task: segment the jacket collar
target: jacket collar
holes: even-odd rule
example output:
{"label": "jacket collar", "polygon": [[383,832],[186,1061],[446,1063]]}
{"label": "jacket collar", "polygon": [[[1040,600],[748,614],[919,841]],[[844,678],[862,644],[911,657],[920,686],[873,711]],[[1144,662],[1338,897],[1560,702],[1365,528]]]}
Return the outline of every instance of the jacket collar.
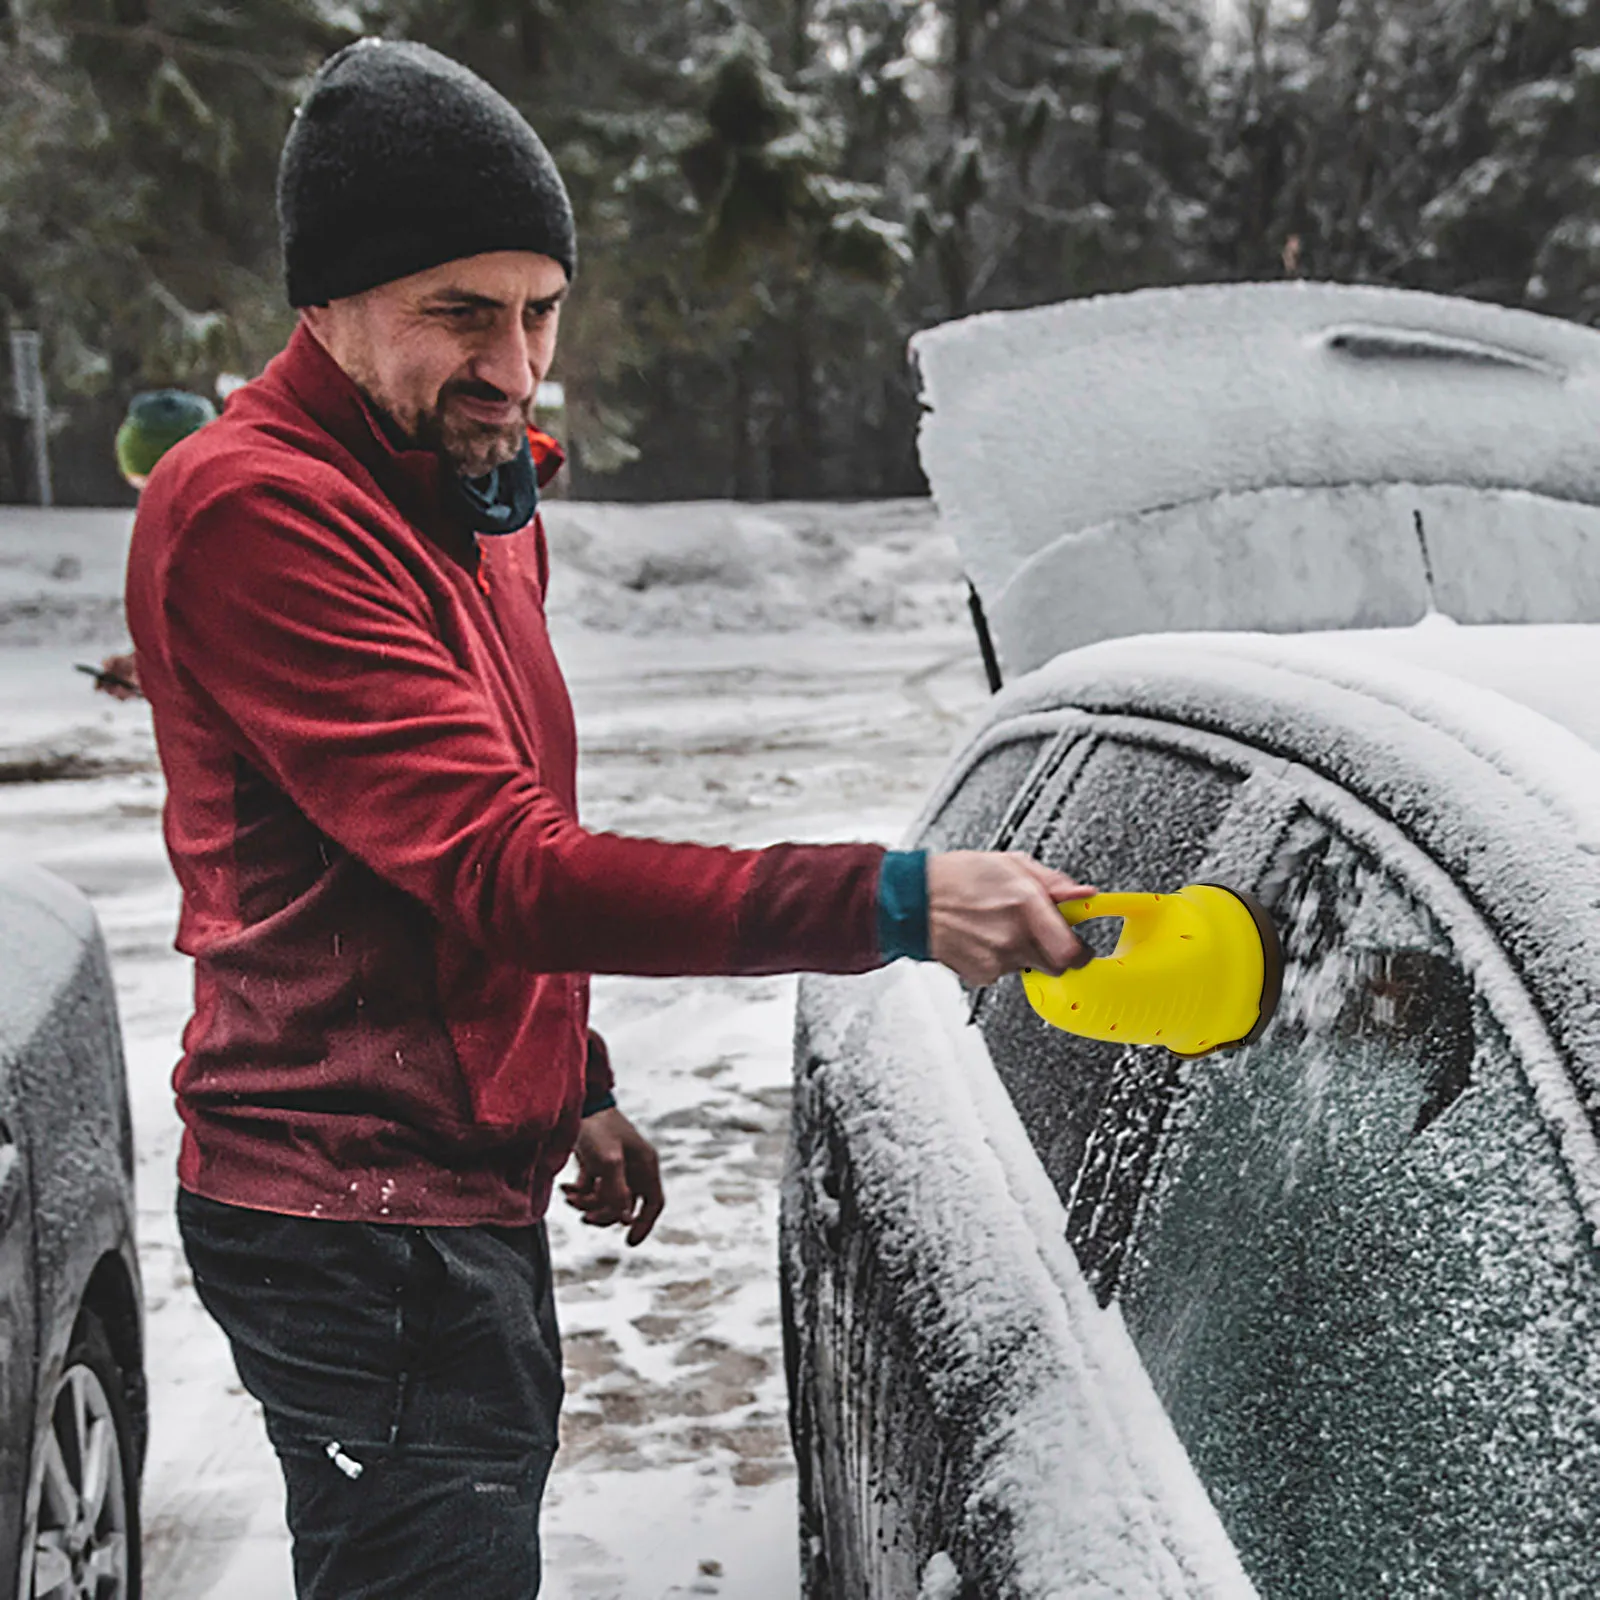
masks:
{"label": "jacket collar", "polygon": [[[403,516],[428,534],[453,544],[472,538],[447,465],[435,452],[395,445],[382,419],[350,378],[301,321],[286,348],[273,364],[275,374],[310,418],[352,454],[366,468]],[[528,434],[538,485],[542,488],[556,475],[566,458],[560,445],[550,436],[530,427]]]}

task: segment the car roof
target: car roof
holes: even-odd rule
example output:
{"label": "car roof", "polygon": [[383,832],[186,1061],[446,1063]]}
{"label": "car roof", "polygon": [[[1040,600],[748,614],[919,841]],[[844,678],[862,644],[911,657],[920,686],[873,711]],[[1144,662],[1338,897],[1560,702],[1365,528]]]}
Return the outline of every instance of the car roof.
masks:
{"label": "car roof", "polygon": [[1600,750],[1600,696],[1594,688],[1600,681],[1600,626],[1586,624],[1460,625],[1437,613],[1411,628],[1360,630],[1302,635],[1299,643],[1285,641],[1291,655],[1303,654],[1313,660],[1330,650],[1347,652],[1353,659],[1413,664],[1498,694],[1570,731],[1592,748]]}
{"label": "car roof", "polygon": [[1435,616],[1410,629],[1337,631],[1296,635],[1250,633],[1170,634],[1108,640],[1065,653],[1010,685],[994,702],[993,717],[1073,705],[1089,710],[1148,716],[1216,731],[1323,772],[1345,788],[1374,800],[1380,793],[1432,795],[1437,805],[1421,809],[1408,800],[1401,809],[1447,821],[1457,806],[1470,806],[1501,784],[1560,821],[1546,840],[1558,852],[1569,846],[1600,861],[1600,711],[1589,688],[1600,668],[1600,626],[1463,627]]}
{"label": "car roof", "polygon": [[1177,629],[1296,631],[1413,625],[1434,609],[1471,623],[1600,621],[1600,332],[1557,319],[1414,291],[1315,283],[1271,283],[1156,289],[970,318],[921,333],[913,342],[929,407],[920,437],[923,466],[987,616],[1006,673],[1032,670],[1064,649],[1103,638]]}

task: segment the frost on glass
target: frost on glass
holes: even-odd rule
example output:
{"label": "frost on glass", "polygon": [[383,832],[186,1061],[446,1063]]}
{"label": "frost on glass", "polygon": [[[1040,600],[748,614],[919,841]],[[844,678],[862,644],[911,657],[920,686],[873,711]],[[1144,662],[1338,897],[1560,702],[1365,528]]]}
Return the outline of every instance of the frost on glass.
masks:
{"label": "frost on glass", "polygon": [[[1093,748],[1053,817],[1031,820],[1024,829],[1040,859],[1104,890],[1168,891],[1182,886],[1197,871],[1240,778],[1179,754],[1107,740]],[[985,992],[977,1015],[1002,1079],[1046,1171],[1070,1212],[1089,1138],[1109,1097],[1128,1083],[1130,1072],[1154,1083],[1168,1075],[1173,1058],[1164,1051],[1136,1050],[1068,1035],[1047,1025],[1029,1008],[1019,979],[1011,976]],[[1160,1122],[1158,1100],[1144,1099],[1154,1123],[1141,1133],[1142,1147],[1125,1150],[1117,1168],[1117,1192],[1097,1201],[1108,1223],[1136,1198]],[[1115,1268],[1099,1261],[1084,1230],[1068,1230],[1090,1281],[1103,1285]]]}
{"label": "frost on glass", "polygon": [[1026,779],[1045,742],[1036,736],[1009,741],[991,748],[976,763],[922,835],[919,847],[936,851],[992,848],[996,831]]}
{"label": "frost on glass", "polygon": [[[1120,1303],[1147,1370],[1246,1567],[1263,1593],[1288,1597],[1571,1595],[1592,1592],[1596,1561],[1591,1488],[1600,1478],[1600,1271],[1567,1175],[1511,1045],[1429,915],[1372,859],[1307,818],[1292,829],[1260,889],[1285,936],[1286,980],[1280,1016],[1256,1047],[1182,1066],[1159,1157],[1121,1269]],[[1144,1079],[1133,1073],[1106,1104],[1136,1130]]]}

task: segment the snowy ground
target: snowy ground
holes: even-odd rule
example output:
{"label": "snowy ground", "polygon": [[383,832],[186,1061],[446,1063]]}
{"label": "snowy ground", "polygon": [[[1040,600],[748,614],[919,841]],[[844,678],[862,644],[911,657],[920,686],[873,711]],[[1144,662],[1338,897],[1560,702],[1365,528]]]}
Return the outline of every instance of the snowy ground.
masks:
{"label": "snowy ground", "polygon": [[[847,507],[552,506],[553,620],[580,719],[585,817],[596,826],[753,845],[783,838],[895,840],[985,693],[951,546],[922,502]],[[594,1017],[612,1042],[624,1107],[658,1141],[668,1184],[668,1212],[640,1250],[552,1215],[569,1389],[563,1447],[546,1505],[546,1593],[556,1600],[647,1600],[687,1594],[778,1600],[796,1593],[792,1464],[786,1439],[775,1267],[776,1193],[787,1115],[793,980],[598,980]],[[145,1494],[148,1592],[165,1600],[282,1600],[291,1593],[279,1481],[258,1419],[188,1281],[171,1216],[177,1125],[167,1084],[188,1002],[188,965],[171,950],[177,898],[158,835],[162,788],[143,707],[110,704],[70,669],[123,644],[117,595],[129,521],[121,512],[0,512],[0,851],[53,868],[94,898],[116,966],[139,1154],[139,1198],[154,1416]]]}

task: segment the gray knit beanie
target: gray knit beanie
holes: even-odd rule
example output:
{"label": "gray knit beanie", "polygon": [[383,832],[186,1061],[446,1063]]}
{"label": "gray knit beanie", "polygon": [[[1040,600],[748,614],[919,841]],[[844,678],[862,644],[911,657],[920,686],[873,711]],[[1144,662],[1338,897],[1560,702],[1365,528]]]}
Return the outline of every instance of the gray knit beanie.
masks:
{"label": "gray knit beanie", "polygon": [[449,261],[495,251],[528,251],[554,258],[572,279],[576,265],[575,227],[570,202],[556,166],[537,134],[507,100],[472,71],[423,45],[367,38],[340,50],[321,67],[291,125],[280,160],[277,200],[289,303],[295,307],[326,303]]}

